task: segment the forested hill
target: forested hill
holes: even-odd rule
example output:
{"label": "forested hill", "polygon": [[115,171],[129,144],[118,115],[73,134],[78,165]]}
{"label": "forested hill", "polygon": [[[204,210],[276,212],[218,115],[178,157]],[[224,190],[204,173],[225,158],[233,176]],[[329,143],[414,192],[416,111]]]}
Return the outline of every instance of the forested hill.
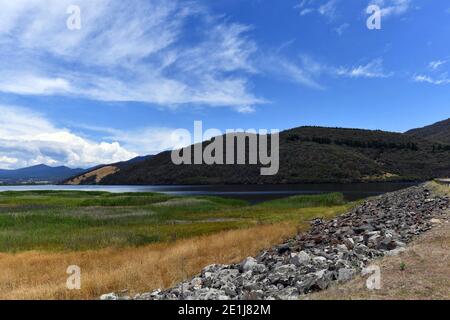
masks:
{"label": "forested hill", "polygon": [[425,127],[411,130],[406,132],[406,134],[416,137],[425,138],[431,141],[438,142],[446,144],[450,144],[450,118]]}
{"label": "forested hill", "polygon": [[314,182],[341,182],[345,183],[365,181],[408,180],[421,180],[450,175],[450,149],[448,145],[436,143],[407,134],[368,130],[314,127],[300,127],[280,133],[280,165],[278,174],[273,176],[260,176],[260,165],[174,165],[171,160],[170,152],[161,153],[151,158],[108,175],[99,181],[100,184],[262,184],[276,184]]}

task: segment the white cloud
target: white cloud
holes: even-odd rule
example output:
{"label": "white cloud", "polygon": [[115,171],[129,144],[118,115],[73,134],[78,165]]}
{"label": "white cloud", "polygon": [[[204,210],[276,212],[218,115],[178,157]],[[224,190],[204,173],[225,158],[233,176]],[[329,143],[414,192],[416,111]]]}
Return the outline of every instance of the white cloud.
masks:
{"label": "white cloud", "polygon": [[148,128],[143,128],[134,130],[130,132],[127,132],[116,130],[115,134],[108,138],[121,142],[129,149],[137,151],[141,154],[155,154],[167,150],[172,150],[178,144],[179,140],[174,129],[162,127],[163,128],[152,127]]}
{"label": "white cloud", "polygon": [[[177,129],[166,127],[147,127],[124,131],[119,129],[104,127],[84,125],[77,124],[75,127],[90,131],[104,133],[103,140],[113,141],[117,141],[125,148],[141,155],[156,154],[163,151],[170,150],[177,147],[180,147],[180,141],[181,137],[177,134]],[[188,146],[191,143],[189,143],[181,146]]]}
{"label": "white cloud", "polygon": [[7,74],[2,74],[2,78],[0,80],[0,91],[10,93],[14,93],[24,95],[51,95],[57,93],[66,93],[71,91],[71,86],[67,80],[60,78],[52,78],[42,77],[31,74]]}
{"label": "white cloud", "polygon": [[318,8],[318,12],[322,15],[327,17],[331,19],[334,19],[336,14],[336,8],[338,0],[329,0],[329,1],[322,5]]}
{"label": "white cloud", "polygon": [[300,16],[304,16],[310,14],[308,13],[313,13],[315,10],[311,8],[304,8],[306,9],[302,9],[300,12]]}
{"label": "white cloud", "polygon": [[261,69],[274,75],[282,81],[292,82],[296,84],[314,89],[323,89],[322,85],[318,83],[317,79],[321,72],[321,66],[308,57],[306,56],[302,56],[296,61],[292,61],[280,55],[275,55],[273,56],[265,57],[260,64]]}
{"label": "white cloud", "polygon": [[236,110],[240,113],[247,114],[254,113],[255,111],[254,107],[250,106],[238,106]]}
{"label": "white cloud", "polygon": [[314,4],[315,0],[302,0],[294,6],[294,9],[299,10],[303,10],[308,7],[312,6]]}
{"label": "white cloud", "polygon": [[334,29],[339,36],[342,36],[345,31],[350,27],[350,24],[348,23],[344,23],[342,24],[336,28]]}
{"label": "white cloud", "polygon": [[447,63],[449,61],[443,60],[436,60],[438,61],[433,61],[428,64],[430,65],[428,65],[431,70],[434,71],[438,69],[443,65]]}
{"label": "white cloud", "polygon": [[0,168],[16,168],[39,164],[56,165],[67,165],[73,167],[87,167],[101,163],[107,163],[127,160],[138,155],[136,153],[128,151],[117,142],[95,142],[79,136],[66,129],[57,127],[41,115],[36,113],[29,109],[15,106],[0,105],[0,158]]}
{"label": "white cloud", "polygon": [[13,158],[5,156],[0,156],[0,168],[3,168],[8,169],[16,165],[19,161],[19,159],[15,158]]}
{"label": "white cloud", "polygon": [[450,84],[450,79],[446,77],[445,76],[439,79],[435,79],[429,76],[425,75],[415,75],[413,79],[415,82],[426,83],[437,85],[443,85]]}
{"label": "white cloud", "polygon": [[410,0],[373,0],[368,4],[373,4],[378,5],[381,9],[382,18],[383,17],[396,16],[404,14],[412,8],[412,1]]}
{"label": "white cloud", "polygon": [[426,83],[436,85],[445,85],[450,84],[450,79],[447,72],[443,71],[443,66],[448,63],[448,60],[434,60],[436,61],[431,61],[428,65],[429,74],[417,74],[413,76],[413,81],[421,83]]}
{"label": "white cloud", "polygon": [[326,17],[332,21],[336,16],[337,5],[339,0],[331,0],[323,1],[319,3],[321,1],[313,0],[303,0],[293,7],[299,11],[300,16],[304,16],[312,13],[316,13],[322,16]]}
{"label": "white cloud", "polygon": [[343,66],[338,67],[330,65],[314,60],[311,56],[305,55],[301,55],[295,60],[284,57],[279,54],[274,56],[266,57],[260,63],[261,69],[274,75],[281,81],[290,82],[313,89],[324,90],[325,86],[320,83],[328,77],[366,78],[387,78],[393,76],[393,72],[388,72],[384,70],[383,63],[383,59],[379,58],[373,60],[368,63],[349,67]]}
{"label": "white cloud", "polygon": [[380,58],[374,60],[364,65],[358,65],[350,68],[346,67],[341,67],[335,70],[336,75],[354,78],[386,78],[392,76],[392,73],[388,73],[384,71],[383,64],[383,60]]}
{"label": "white cloud", "polygon": [[[190,104],[213,106],[227,106],[235,109],[265,103],[264,99],[255,96],[249,89],[248,75],[255,72],[250,60],[257,48],[255,43],[247,36],[251,30],[248,26],[229,22],[212,16],[202,7],[190,1],[134,0],[125,2],[110,0],[78,0],[76,4],[81,8],[82,29],[77,31],[71,31],[66,28],[66,8],[74,2],[70,0],[48,0],[44,3],[38,0],[3,1],[0,13],[0,62],[1,74],[9,74],[8,79],[0,82],[0,91],[22,95],[47,95],[78,96],[101,101],[136,101],[168,106]],[[194,19],[199,28],[186,28]],[[193,39],[191,43],[184,42],[185,36]]]}

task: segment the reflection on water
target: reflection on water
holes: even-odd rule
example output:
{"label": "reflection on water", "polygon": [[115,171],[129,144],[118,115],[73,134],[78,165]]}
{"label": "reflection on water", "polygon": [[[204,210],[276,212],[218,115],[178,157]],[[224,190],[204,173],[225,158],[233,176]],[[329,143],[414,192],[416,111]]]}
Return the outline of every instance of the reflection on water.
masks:
{"label": "reflection on water", "polygon": [[106,191],[115,193],[128,192],[159,192],[176,195],[213,195],[246,200],[255,203],[300,194],[315,194],[335,192],[339,192],[343,193],[346,199],[351,201],[385,193],[394,191],[414,185],[416,183],[405,183],[388,182],[384,183],[364,183],[342,184],[303,184],[281,185],[205,185],[185,186],[181,185],[167,186],[79,186],[57,185],[19,186],[0,186],[0,191],[54,190],[102,191]]}

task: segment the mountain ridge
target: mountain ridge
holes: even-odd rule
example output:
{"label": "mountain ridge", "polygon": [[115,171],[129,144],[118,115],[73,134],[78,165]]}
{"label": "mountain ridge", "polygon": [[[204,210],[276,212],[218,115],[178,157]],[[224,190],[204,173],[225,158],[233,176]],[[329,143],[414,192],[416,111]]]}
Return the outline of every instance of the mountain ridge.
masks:
{"label": "mountain ridge", "polygon": [[[339,183],[385,181],[402,181],[423,180],[450,175],[450,146],[436,147],[439,143],[412,134],[360,129],[304,126],[280,132],[280,170],[276,176],[260,176],[259,171],[260,165],[186,165],[176,166],[171,161],[170,152],[163,152],[151,158],[123,169],[112,172],[94,183],[110,185],[125,184],[137,185],[152,184],[277,184],[304,183]],[[203,149],[210,143],[204,141]],[[92,181],[80,181],[87,184],[94,182]]]}
{"label": "mountain ridge", "polygon": [[63,180],[71,176],[79,174],[89,169],[74,168],[70,168],[66,166],[53,167],[43,164],[39,164],[33,166],[22,168],[10,170],[6,169],[0,169],[0,183],[31,183],[44,182],[55,183]]}
{"label": "mountain ridge", "polygon": [[445,120],[434,123],[434,124],[410,130],[404,133],[413,136],[427,139],[431,141],[447,144],[450,144],[450,118]]}
{"label": "mountain ridge", "polygon": [[109,165],[104,164],[85,169],[79,168],[72,168],[65,166],[58,166],[54,167],[43,164],[40,164],[17,169],[0,169],[0,184],[29,183],[61,183],[69,179],[106,167],[114,165],[122,168],[145,160],[151,157],[151,156],[139,156],[126,161],[116,163]]}

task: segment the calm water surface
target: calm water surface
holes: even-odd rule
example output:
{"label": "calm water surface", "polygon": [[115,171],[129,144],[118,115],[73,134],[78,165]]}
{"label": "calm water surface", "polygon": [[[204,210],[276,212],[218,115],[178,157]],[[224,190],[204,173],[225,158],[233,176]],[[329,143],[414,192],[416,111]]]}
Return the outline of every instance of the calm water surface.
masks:
{"label": "calm water surface", "polygon": [[339,192],[343,193],[346,199],[351,201],[402,189],[416,184],[414,183],[398,183],[391,182],[387,183],[377,183],[329,184],[304,184],[282,185],[203,185],[194,185],[184,186],[180,185],[168,186],[100,186],[96,185],[92,186],[45,185],[27,186],[0,186],[0,192],[5,191],[53,190],[99,191],[104,191],[116,193],[129,192],[158,192],[175,195],[209,195],[226,197],[246,200],[253,203],[302,194],[317,194],[335,192]]}

